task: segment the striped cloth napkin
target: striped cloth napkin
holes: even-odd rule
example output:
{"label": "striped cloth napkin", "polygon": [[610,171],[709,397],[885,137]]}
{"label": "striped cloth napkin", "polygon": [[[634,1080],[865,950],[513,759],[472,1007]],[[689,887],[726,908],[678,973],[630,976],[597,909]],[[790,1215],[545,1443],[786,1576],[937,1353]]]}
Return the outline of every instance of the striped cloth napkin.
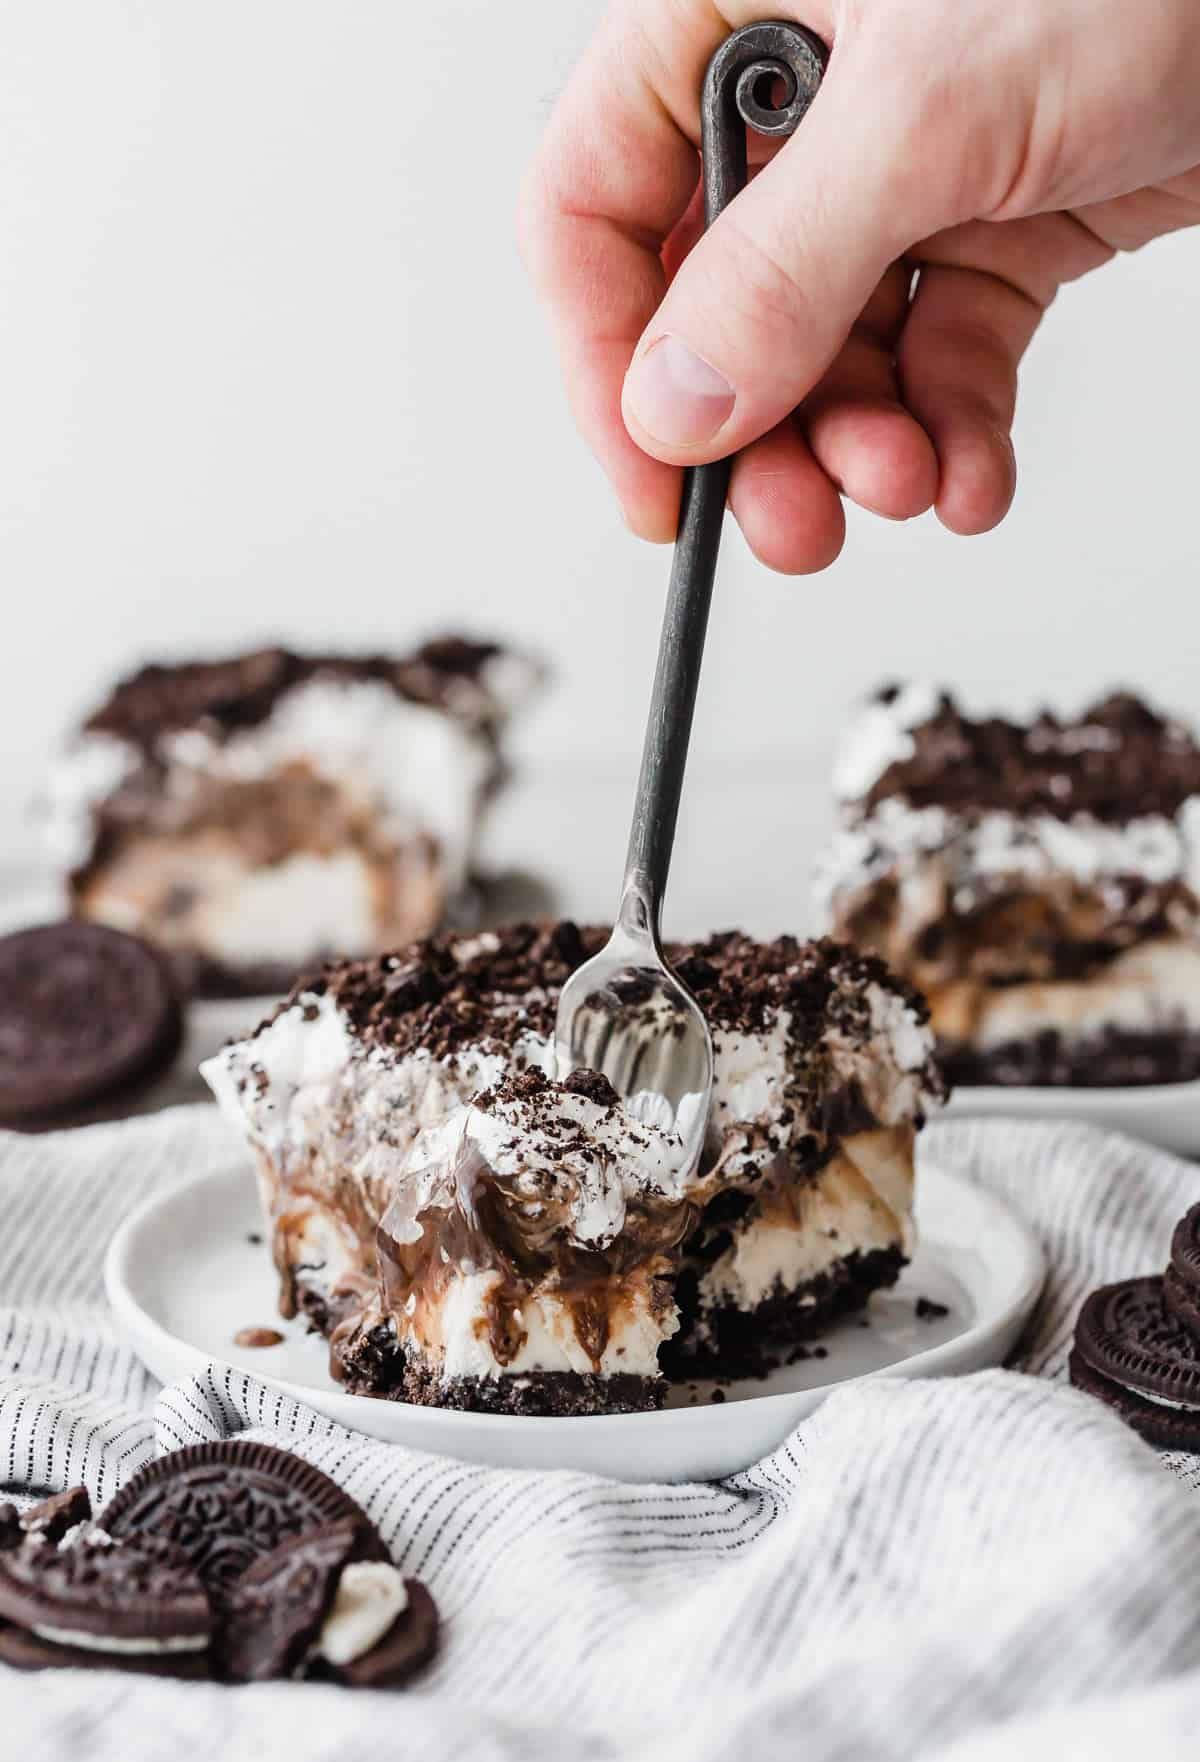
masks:
{"label": "striped cloth napkin", "polygon": [[1071,1326],[1083,1294],[1098,1281],[1162,1266],[1173,1222],[1200,1188],[1200,1172],[1163,1154],[1079,1126],[949,1121],[927,1134],[933,1155],[1020,1204],[1040,1232],[1053,1271],[1015,1373],[996,1371],[954,1381],[881,1380],[839,1391],[770,1458],[724,1484],[635,1487],[570,1474],[491,1471],[378,1444],[347,1432],[241,1374],[215,1368],[187,1383],[160,1389],[111,1329],[101,1290],[102,1252],[115,1225],[149,1190],[190,1177],[228,1152],[216,1110],[196,1107],[50,1138],[0,1137],[0,1460],[7,1492],[27,1496],[85,1481],[98,1505],[157,1451],[237,1433],[288,1445],[340,1481],[372,1516],[404,1570],[427,1579],[445,1615],[445,1643],[435,1668],[402,1696],[278,1682],[236,1689],[99,1672],[18,1675],[0,1666],[0,1751],[39,1762],[225,1762],[229,1759],[505,1758],[517,1762],[783,1762],[1115,1758],[1196,1754],[1200,1719],[1200,1457],[1158,1456],[1062,1379]]}

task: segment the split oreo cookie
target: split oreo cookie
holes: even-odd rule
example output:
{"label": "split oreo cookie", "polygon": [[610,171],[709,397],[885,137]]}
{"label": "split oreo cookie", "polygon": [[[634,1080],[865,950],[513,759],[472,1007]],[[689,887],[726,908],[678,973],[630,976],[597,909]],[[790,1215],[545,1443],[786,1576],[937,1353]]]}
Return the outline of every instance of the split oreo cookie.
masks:
{"label": "split oreo cookie", "polygon": [[143,940],[96,923],[66,920],[0,937],[0,1124],[28,1129],[67,1124],[103,1104],[114,1103],[166,1071],[178,1052],[182,1035],[182,1012],[165,961]]}
{"label": "split oreo cookie", "polygon": [[1200,1341],[1200,1204],[1189,1210],[1177,1225],[1172,1238],[1170,1260],[1164,1282],[1165,1300],[1170,1312]]}
{"label": "split oreo cookie", "polygon": [[392,1688],[407,1680],[434,1653],[438,1635],[437,1608],[424,1584],[403,1578],[366,1515],[335,1482],[295,1455],[264,1445],[235,1440],[191,1447],[159,1459],[134,1477],[93,1524],[86,1490],[78,1487],[20,1513],[10,1504],[0,1505],[0,1661],[25,1670],[72,1667],[105,1668],[241,1682],[310,1676],[354,1687]]}
{"label": "split oreo cookie", "polygon": [[203,1651],[127,1652],[53,1643],[19,1627],[0,1625],[0,1662],[21,1670],[39,1670],[59,1668],[113,1670],[192,1680],[208,1678],[208,1655]]}
{"label": "split oreo cookie", "polygon": [[99,1663],[109,1653],[137,1659],[205,1657],[212,1630],[212,1614],[203,1585],[184,1555],[153,1537],[122,1545],[94,1535],[65,1548],[31,1538],[0,1554],[0,1618],[46,1645],[97,1654]]}
{"label": "split oreo cookie", "polygon": [[92,1515],[90,1497],[85,1486],[80,1485],[49,1497],[21,1514],[18,1525],[24,1535],[30,1535],[41,1541],[57,1544],[72,1530],[88,1522]]}
{"label": "split oreo cookie", "polygon": [[0,1551],[18,1546],[28,1538],[58,1545],[71,1531],[91,1520],[91,1503],[86,1487],[77,1486],[19,1512],[11,1502],[0,1503]]}
{"label": "split oreo cookie", "polygon": [[429,1660],[436,1648],[439,1626],[436,1604],[424,1584],[404,1577],[390,1561],[361,1559],[361,1532],[355,1524],[341,1523],[294,1537],[250,1568],[227,1594],[222,1634],[218,1643],[218,1674],[235,1681],[260,1681],[285,1676],[305,1675],[354,1687],[397,1688]]}
{"label": "split oreo cookie", "polygon": [[430,1660],[437,1648],[439,1629],[438,1611],[431,1593],[421,1581],[412,1578],[403,1580],[407,1598],[406,1607],[389,1628],[370,1648],[354,1659],[338,1664],[319,1662],[309,1674],[323,1676],[349,1687],[383,1689],[400,1687]]}
{"label": "split oreo cookie", "polygon": [[358,1558],[388,1560],[387,1550],[361,1508],[331,1479],[296,1455],[263,1444],[234,1440],[186,1447],[153,1461],[121,1489],[99,1517],[99,1527],[118,1540],[150,1533],[167,1539],[188,1557],[217,1606],[224,1605],[231,1587],[260,1559],[274,1553],[282,1544],[330,1524],[349,1523],[359,1532]]}
{"label": "split oreo cookie", "polygon": [[255,1562],[229,1591],[220,1645],[222,1675],[236,1681],[249,1682],[294,1675],[305,1663],[334,1600],[343,1568],[353,1559],[362,1533],[354,1523],[331,1524],[290,1539],[270,1554]]}
{"label": "split oreo cookie", "polygon": [[1098,1289],[1087,1298],[1076,1324],[1075,1347],[1070,1360],[1070,1378],[1075,1385],[1105,1402],[1147,1441],[1167,1448],[1200,1451],[1200,1346],[1166,1305],[1163,1277],[1134,1278]]}

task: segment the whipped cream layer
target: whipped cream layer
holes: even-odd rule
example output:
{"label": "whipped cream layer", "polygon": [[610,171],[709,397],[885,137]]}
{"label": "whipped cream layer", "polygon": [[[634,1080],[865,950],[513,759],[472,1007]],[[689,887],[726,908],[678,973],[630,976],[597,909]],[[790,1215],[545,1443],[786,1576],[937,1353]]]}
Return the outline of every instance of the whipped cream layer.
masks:
{"label": "whipped cream layer", "polygon": [[901,909],[914,927],[929,920],[931,905],[965,914],[1000,891],[1039,886],[1063,876],[1087,888],[1126,878],[1158,886],[1175,881],[1200,897],[1200,796],[1186,800],[1172,818],[1147,814],[1115,826],[1081,814],[1064,821],[1041,813],[1025,817],[1001,810],[974,814],[932,806],[914,808],[902,800],[886,799],[866,815],[842,827],[819,863],[814,887],[825,923],[834,923],[855,899],[884,881],[898,888]]}
{"label": "whipped cream layer", "polygon": [[[224,1049],[203,1071],[227,1115],[254,1151],[287,1307],[315,1301],[349,1353],[384,1327],[404,1351],[441,1365],[443,1376],[478,1377],[546,1371],[653,1376],[659,1347],[678,1325],[670,1288],[688,1238],[715,1197],[743,1191],[751,1213],[761,1193],[813,1181],[842,1143],[898,1133],[908,1178],[880,1176],[865,1212],[845,1204],[839,1252],[874,1246],[886,1213],[891,1246],[903,1245],[911,1204],[911,1133],[940,1092],[924,1010],[881,966],[829,945],[757,944],[735,937],[670,952],[708,1014],[714,1040],[715,1078],[705,1151],[698,1168],[685,1167],[679,1134],[628,1110],[595,1072],[555,1081],[554,1014],[559,988],[599,938],[564,925],[544,933],[521,927],[469,939],[437,938],[391,958],[330,968],[320,987],[298,991],[253,1038]],[[797,1207],[785,1228],[810,1239],[816,1213]]]}

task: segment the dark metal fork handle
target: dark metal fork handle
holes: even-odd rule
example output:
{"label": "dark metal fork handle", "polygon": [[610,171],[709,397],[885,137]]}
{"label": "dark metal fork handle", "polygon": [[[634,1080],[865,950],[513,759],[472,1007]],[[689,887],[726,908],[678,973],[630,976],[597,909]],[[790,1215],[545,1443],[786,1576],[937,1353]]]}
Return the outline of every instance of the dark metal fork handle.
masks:
{"label": "dark metal fork handle", "polygon": [[[622,916],[639,920],[628,925],[658,938],[658,915],[670,865],[732,463],[725,459],[684,472],[679,522],[627,858]],[[702,147],[706,226],[711,224],[745,184],[747,173],[746,129],[777,138],[794,132],[818,91],[828,58],[823,43],[804,28],[791,23],[771,21],[745,27],[724,41],[709,63],[702,98]]]}

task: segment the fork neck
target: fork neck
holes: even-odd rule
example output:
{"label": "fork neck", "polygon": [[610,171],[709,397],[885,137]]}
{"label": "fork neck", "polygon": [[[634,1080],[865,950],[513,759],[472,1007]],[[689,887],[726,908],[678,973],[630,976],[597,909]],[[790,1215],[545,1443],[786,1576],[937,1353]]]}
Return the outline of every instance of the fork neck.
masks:
{"label": "fork neck", "polygon": [[614,933],[626,942],[657,953],[660,942],[661,887],[657,886],[648,871],[631,860],[627,865]]}

